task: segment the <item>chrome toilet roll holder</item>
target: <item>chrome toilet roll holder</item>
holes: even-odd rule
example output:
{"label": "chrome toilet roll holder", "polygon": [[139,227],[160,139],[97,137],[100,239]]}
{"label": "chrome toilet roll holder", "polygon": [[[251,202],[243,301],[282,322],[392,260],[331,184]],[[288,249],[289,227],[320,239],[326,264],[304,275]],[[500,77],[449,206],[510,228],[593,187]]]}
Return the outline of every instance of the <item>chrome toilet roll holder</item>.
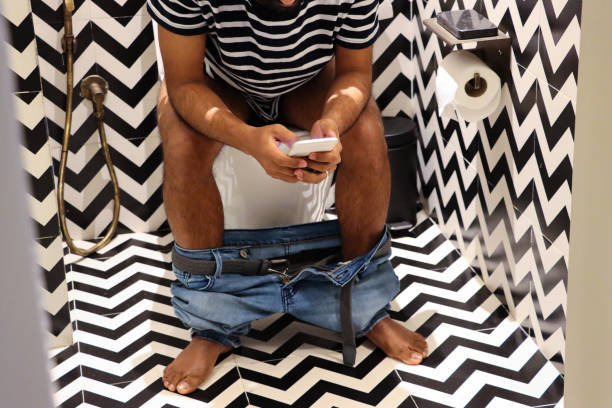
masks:
{"label": "chrome toilet roll holder", "polygon": [[[432,18],[423,20],[423,25],[450,47],[450,49],[459,48],[473,53],[490,67],[500,78],[503,82],[507,82],[511,79],[510,74],[511,37],[497,26],[497,35],[485,37],[464,39],[460,39],[456,37],[438,23],[437,18]],[[476,96],[485,92],[487,85],[485,80],[476,73],[474,79],[466,85],[466,93]]]}

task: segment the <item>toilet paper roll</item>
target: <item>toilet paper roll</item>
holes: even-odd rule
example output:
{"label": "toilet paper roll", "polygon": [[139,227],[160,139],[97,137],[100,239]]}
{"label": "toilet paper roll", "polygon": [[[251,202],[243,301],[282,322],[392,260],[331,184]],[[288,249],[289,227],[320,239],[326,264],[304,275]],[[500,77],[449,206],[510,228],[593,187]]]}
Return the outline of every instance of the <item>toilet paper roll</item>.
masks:
{"label": "toilet paper roll", "polygon": [[[453,51],[443,59],[437,71],[436,82],[436,95],[440,116],[456,120],[462,119],[471,122],[481,120],[489,116],[498,108],[501,97],[501,82],[499,76],[474,54],[466,50]],[[474,86],[475,73],[480,76],[480,86]]]}

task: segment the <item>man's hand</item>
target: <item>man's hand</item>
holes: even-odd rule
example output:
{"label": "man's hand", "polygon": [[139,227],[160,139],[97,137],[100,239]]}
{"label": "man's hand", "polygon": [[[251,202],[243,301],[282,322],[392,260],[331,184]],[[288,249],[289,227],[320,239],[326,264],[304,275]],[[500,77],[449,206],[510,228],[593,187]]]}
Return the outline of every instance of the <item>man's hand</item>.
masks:
{"label": "man's hand", "polygon": [[[308,156],[307,167],[311,169],[316,170],[321,173],[316,174],[300,169],[295,169],[294,174],[299,180],[307,183],[316,184],[322,181],[336,169],[341,160],[340,154],[342,147],[340,139],[336,145],[330,152],[324,152],[312,153]],[[326,137],[334,137],[339,139],[338,127],[334,121],[330,119],[325,118],[319,120],[314,123],[310,135],[312,139]]]}
{"label": "man's hand", "polygon": [[289,145],[298,140],[297,136],[280,123],[261,127],[254,127],[246,136],[247,143],[246,148],[242,150],[256,159],[264,169],[269,176],[291,183],[296,183],[299,179],[295,173],[298,169],[307,167],[307,161],[302,158],[289,157],[278,149],[278,140]]}

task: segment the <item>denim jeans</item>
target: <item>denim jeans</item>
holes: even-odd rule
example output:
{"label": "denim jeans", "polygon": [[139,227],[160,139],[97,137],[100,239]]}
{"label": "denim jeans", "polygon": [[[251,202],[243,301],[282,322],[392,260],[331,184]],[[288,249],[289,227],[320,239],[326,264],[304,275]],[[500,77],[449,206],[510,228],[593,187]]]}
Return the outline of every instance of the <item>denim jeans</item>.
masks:
{"label": "denim jeans", "polygon": [[377,250],[390,238],[387,227],[375,246],[367,253],[349,261],[308,267],[300,271],[289,281],[279,274],[245,275],[230,273],[222,270],[221,259],[269,259],[282,258],[308,250],[332,248],[341,246],[339,223],[335,220],[276,228],[249,230],[228,230],[224,231],[223,246],[219,248],[199,250],[188,250],[175,245],[175,251],[192,259],[216,261],[216,270],[214,275],[191,274],[172,266],[177,279],[171,286],[172,302],[176,315],[193,334],[220,344],[236,347],[240,345],[239,337],[248,333],[252,321],[280,312],[288,313],[303,321],[337,332],[341,332],[339,305],[341,287],[355,277],[352,293],[352,319],[357,337],[364,335],[377,323],[388,315],[389,303],[399,291],[399,281],[389,260],[390,255],[373,257]]}

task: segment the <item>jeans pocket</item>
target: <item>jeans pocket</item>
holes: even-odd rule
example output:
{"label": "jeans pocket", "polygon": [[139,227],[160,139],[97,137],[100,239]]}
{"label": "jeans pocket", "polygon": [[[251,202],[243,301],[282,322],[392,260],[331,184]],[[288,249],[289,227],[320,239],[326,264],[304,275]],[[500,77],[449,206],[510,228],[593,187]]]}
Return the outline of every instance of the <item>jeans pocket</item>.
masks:
{"label": "jeans pocket", "polygon": [[182,270],[178,268],[173,265],[172,268],[175,275],[177,279],[185,288],[195,290],[207,290],[211,288],[214,283],[215,279],[213,275],[207,275],[193,274]]}

